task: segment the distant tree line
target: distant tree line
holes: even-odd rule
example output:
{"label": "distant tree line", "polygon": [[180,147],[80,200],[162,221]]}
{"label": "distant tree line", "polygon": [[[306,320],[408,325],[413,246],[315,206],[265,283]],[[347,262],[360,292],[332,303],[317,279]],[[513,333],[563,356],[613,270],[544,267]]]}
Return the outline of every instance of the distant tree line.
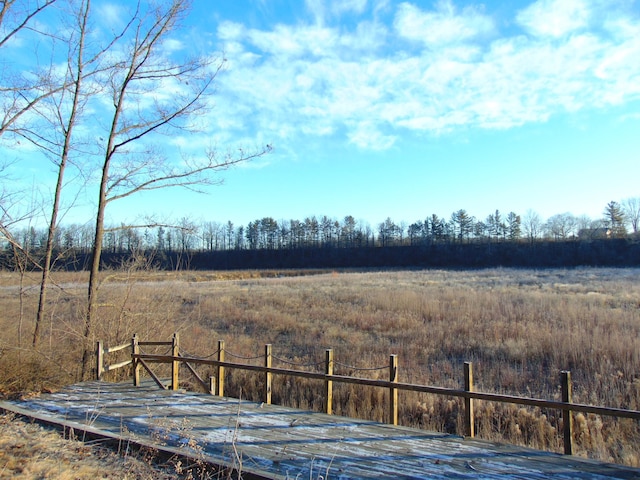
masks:
{"label": "distant tree line", "polygon": [[[480,221],[462,209],[453,212],[448,219],[434,214],[408,225],[404,222],[398,223],[388,218],[373,228],[349,215],[340,220],[326,216],[311,216],[301,220],[276,220],[268,216],[236,227],[231,221],[221,223],[212,221],[197,224],[185,216],[174,226],[160,226],[142,229],[118,225],[105,229],[103,248],[103,266],[115,267],[131,258],[144,258],[158,268],[225,268],[356,267],[395,265],[474,266],[504,264],[638,264],[640,259],[633,256],[638,240],[638,218],[640,214],[640,199],[629,199],[621,203],[613,201],[607,204],[600,219],[577,217],[568,213],[553,215],[544,222],[536,212],[528,211],[523,217],[513,212],[504,214],[497,210]],[[58,268],[71,269],[85,269],[93,244],[93,226],[70,225],[57,229],[54,243]],[[20,231],[20,242],[35,258],[45,245],[47,232],[29,228]],[[13,268],[8,244],[4,250],[2,266]]]}

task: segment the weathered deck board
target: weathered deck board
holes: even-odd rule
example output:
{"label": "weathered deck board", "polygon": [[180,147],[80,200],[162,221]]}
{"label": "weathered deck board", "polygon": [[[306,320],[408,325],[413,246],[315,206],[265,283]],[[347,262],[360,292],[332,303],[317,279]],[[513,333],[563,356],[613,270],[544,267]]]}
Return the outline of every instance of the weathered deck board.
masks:
{"label": "weathered deck board", "polygon": [[[148,383],[136,388],[128,384],[90,382],[72,386],[62,391],[19,402],[1,402],[0,408],[29,411],[51,419],[89,426],[93,430],[136,440],[151,445],[161,443],[221,465],[231,464],[234,447],[242,456],[243,472],[265,477],[281,479],[305,478],[356,479],[382,478],[407,479],[437,478],[534,479],[640,479],[640,470],[511,446],[377,423],[195,393],[163,391]],[[190,450],[189,441],[197,446]]]}

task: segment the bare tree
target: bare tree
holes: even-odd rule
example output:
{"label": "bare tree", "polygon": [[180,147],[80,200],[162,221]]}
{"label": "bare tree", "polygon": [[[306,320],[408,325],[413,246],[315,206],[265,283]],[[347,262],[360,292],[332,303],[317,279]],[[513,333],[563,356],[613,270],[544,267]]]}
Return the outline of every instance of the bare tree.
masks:
{"label": "bare tree", "polygon": [[546,230],[550,236],[557,240],[563,240],[568,238],[576,233],[575,231],[577,223],[576,217],[567,211],[566,213],[554,215],[548,219],[545,225]]}
{"label": "bare tree", "polygon": [[207,221],[203,226],[202,230],[203,244],[203,249],[207,251],[211,251],[218,250],[219,248],[220,239],[222,235],[222,226],[217,222],[211,221]]}
{"label": "bare tree", "polygon": [[6,0],[1,2],[0,7],[0,27],[2,27],[0,35],[0,48],[20,32],[28,27],[29,24],[37,15],[56,2],[56,0],[45,0],[33,2],[14,0]]}
{"label": "bare tree", "polygon": [[180,253],[185,254],[193,249],[194,245],[194,241],[197,235],[198,228],[195,223],[187,217],[182,217],[179,222],[177,230],[178,241],[180,248]]}
{"label": "bare tree", "polygon": [[[0,47],[7,45],[10,40],[22,34],[28,38],[35,33],[41,39],[51,63],[47,69],[34,68],[27,76],[4,70],[0,92],[2,96],[3,113],[0,125],[0,135],[10,132],[17,141],[24,139],[34,145],[46,156],[52,158],[58,172],[45,250],[45,257],[42,263],[42,277],[39,302],[32,342],[33,346],[37,346],[46,300],[46,289],[49,279],[64,177],[72,146],[73,131],[81,108],[82,84],[85,74],[85,40],[91,0],[82,0],[79,5],[58,1],[58,5],[64,3],[76,11],[63,13],[75,19],[76,25],[53,32],[36,32],[31,25],[36,17],[58,0],[18,1],[2,2],[0,12]],[[68,49],[66,70],[59,74],[55,64],[57,43]],[[87,63],[97,63],[95,57]],[[66,32],[63,38],[59,31]],[[1,227],[6,230],[4,222]]]}
{"label": "bare tree", "polygon": [[640,222],[640,197],[630,197],[632,198],[627,198],[622,201],[622,207],[625,219],[631,227],[633,233],[637,233]]}
{"label": "bare tree", "polygon": [[[106,45],[98,46],[94,43],[91,48],[87,48],[87,38],[90,34],[89,25],[91,10],[91,0],[81,0],[64,4],[69,8],[61,10],[60,21],[66,36],[63,38],[57,37],[50,42],[51,55],[55,55],[55,42],[61,40],[66,47],[66,67],[58,78],[51,77],[52,82],[49,94],[30,108],[34,112],[32,123],[15,130],[15,134],[36,146],[43,155],[49,158],[57,170],[57,179],[50,214],[46,245],[44,249],[45,256],[42,265],[42,274],[38,307],[32,342],[34,348],[38,344],[41,325],[44,317],[48,285],[50,281],[50,273],[54,261],[53,257],[54,245],[58,227],[58,219],[61,215],[62,193],[68,168],[73,162],[73,155],[86,157],[93,153],[76,133],[76,128],[83,120],[84,109],[87,103],[100,92],[100,87],[93,79],[110,69],[103,66],[103,58],[120,39],[129,26],[125,26],[123,31],[114,35]],[[87,174],[84,167],[76,164],[77,175],[73,183],[83,182],[83,175]],[[67,25],[67,19],[71,19],[71,24]]]}
{"label": "bare tree", "polygon": [[[51,88],[50,71],[44,73],[35,71],[26,76],[20,73],[17,68],[11,68],[10,62],[4,62],[0,71],[0,138],[7,133],[14,133],[18,126],[18,121],[38,103],[52,94],[55,88]],[[13,39],[26,31],[32,32],[31,25],[37,16],[54,4],[58,0],[41,0],[35,1],[7,0],[0,2],[0,52]],[[0,233],[14,248],[21,249],[19,244],[9,230],[10,226],[19,223],[19,219],[25,219],[25,214],[12,213],[10,208],[20,204],[12,201],[16,196],[4,188],[4,181],[0,195]],[[0,167],[4,179],[9,165],[4,162]]]}
{"label": "bare tree", "polygon": [[[0,135],[19,129],[18,122],[26,113],[30,111],[43,100],[65,87],[54,81],[52,77],[52,68],[30,71],[28,76],[3,64],[3,68],[0,71],[0,101],[2,105],[2,116],[0,120]],[[38,15],[42,13],[59,0],[40,0],[36,1],[16,0],[7,0],[0,2],[0,49],[7,46],[11,40],[26,32],[43,36],[42,32],[36,32],[31,26]]]}
{"label": "bare tree", "polygon": [[[67,90],[62,90],[59,98],[52,97],[53,115],[48,115],[44,118],[50,119],[55,125],[54,131],[60,132],[62,137],[59,153],[58,172],[45,249],[45,256],[42,267],[42,273],[38,306],[32,340],[32,344],[35,348],[39,342],[40,328],[44,317],[47,289],[52,263],[53,251],[65,173],[72,146],[73,134],[77,119],[81,112],[84,95],[82,82],[85,74],[85,41],[87,33],[87,26],[90,10],[90,0],[82,1],[76,17],[77,25],[73,31],[77,33],[77,40],[72,33],[68,43],[70,49],[68,57],[67,74],[64,83],[70,85],[69,96],[71,100],[67,101]],[[46,140],[39,134],[22,134],[47,151],[54,146],[55,142]]]}
{"label": "bare tree", "polygon": [[[166,158],[152,146],[155,136],[172,130],[189,131],[191,117],[206,108],[205,98],[213,81],[224,64],[224,60],[193,58],[177,61],[165,54],[163,47],[164,42],[177,29],[189,10],[189,2],[185,0],[171,0],[155,3],[149,6],[138,3],[136,11],[132,13],[131,30],[120,56],[111,64],[106,83],[112,111],[104,116],[110,120],[108,130],[105,134],[95,225],[95,232],[87,296],[87,309],[84,332],[85,346],[82,364],[82,378],[87,377],[95,327],[96,302],[106,207],[112,202],[140,192],[175,187],[195,189],[203,185],[219,183],[215,173],[268,152],[269,145],[250,152],[241,150],[220,156],[213,149],[196,158],[183,158],[178,162]],[[171,95],[161,96],[158,91],[170,84],[175,87]]]}

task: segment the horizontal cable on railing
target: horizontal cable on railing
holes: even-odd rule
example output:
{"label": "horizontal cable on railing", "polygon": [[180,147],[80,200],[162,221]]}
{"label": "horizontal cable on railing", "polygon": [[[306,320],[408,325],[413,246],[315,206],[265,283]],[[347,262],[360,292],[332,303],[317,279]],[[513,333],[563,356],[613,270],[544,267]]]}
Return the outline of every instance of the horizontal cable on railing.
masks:
{"label": "horizontal cable on railing", "polygon": [[217,350],[211,354],[207,356],[201,356],[189,353],[183,350],[180,352],[180,356],[185,357],[187,357],[201,360],[205,360],[213,357],[217,355],[220,351],[221,350]]}
{"label": "horizontal cable on railing", "polygon": [[378,367],[358,367],[334,361],[334,365],[353,370],[360,371],[370,371],[383,370],[387,370],[389,369],[389,365],[382,366]]}
{"label": "horizontal cable on railing", "polygon": [[168,348],[164,353],[151,353],[140,349],[140,354],[143,355],[154,355],[163,356],[170,355],[172,352],[172,348]]}
{"label": "horizontal cable on railing", "polygon": [[306,364],[294,362],[280,357],[274,356],[272,356],[273,359],[285,364],[302,367],[311,367],[315,366],[324,365],[326,361],[322,361],[311,363]]}
{"label": "horizontal cable on railing", "polygon": [[243,356],[227,351],[229,350],[224,350],[226,356],[227,355],[236,358],[246,360],[252,360],[262,358],[264,358],[264,355],[250,356]]}

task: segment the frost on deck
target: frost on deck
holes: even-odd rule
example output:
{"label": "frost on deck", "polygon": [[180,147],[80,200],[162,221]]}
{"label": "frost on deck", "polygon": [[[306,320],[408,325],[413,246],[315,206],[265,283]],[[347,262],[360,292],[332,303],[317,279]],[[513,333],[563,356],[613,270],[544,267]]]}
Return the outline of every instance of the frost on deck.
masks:
{"label": "frost on deck", "polygon": [[18,402],[3,402],[0,406],[7,409],[18,408],[43,415],[51,420],[90,427],[103,433],[133,439],[144,444],[176,448],[187,454],[220,465],[237,465],[241,459],[242,472],[268,478],[357,479],[382,478],[407,479],[548,479],[640,479],[640,470],[534,450],[385,424],[195,393],[164,391],[149,383],[137,388],[127,384],[89,382],[71,386],[62,391]]}

